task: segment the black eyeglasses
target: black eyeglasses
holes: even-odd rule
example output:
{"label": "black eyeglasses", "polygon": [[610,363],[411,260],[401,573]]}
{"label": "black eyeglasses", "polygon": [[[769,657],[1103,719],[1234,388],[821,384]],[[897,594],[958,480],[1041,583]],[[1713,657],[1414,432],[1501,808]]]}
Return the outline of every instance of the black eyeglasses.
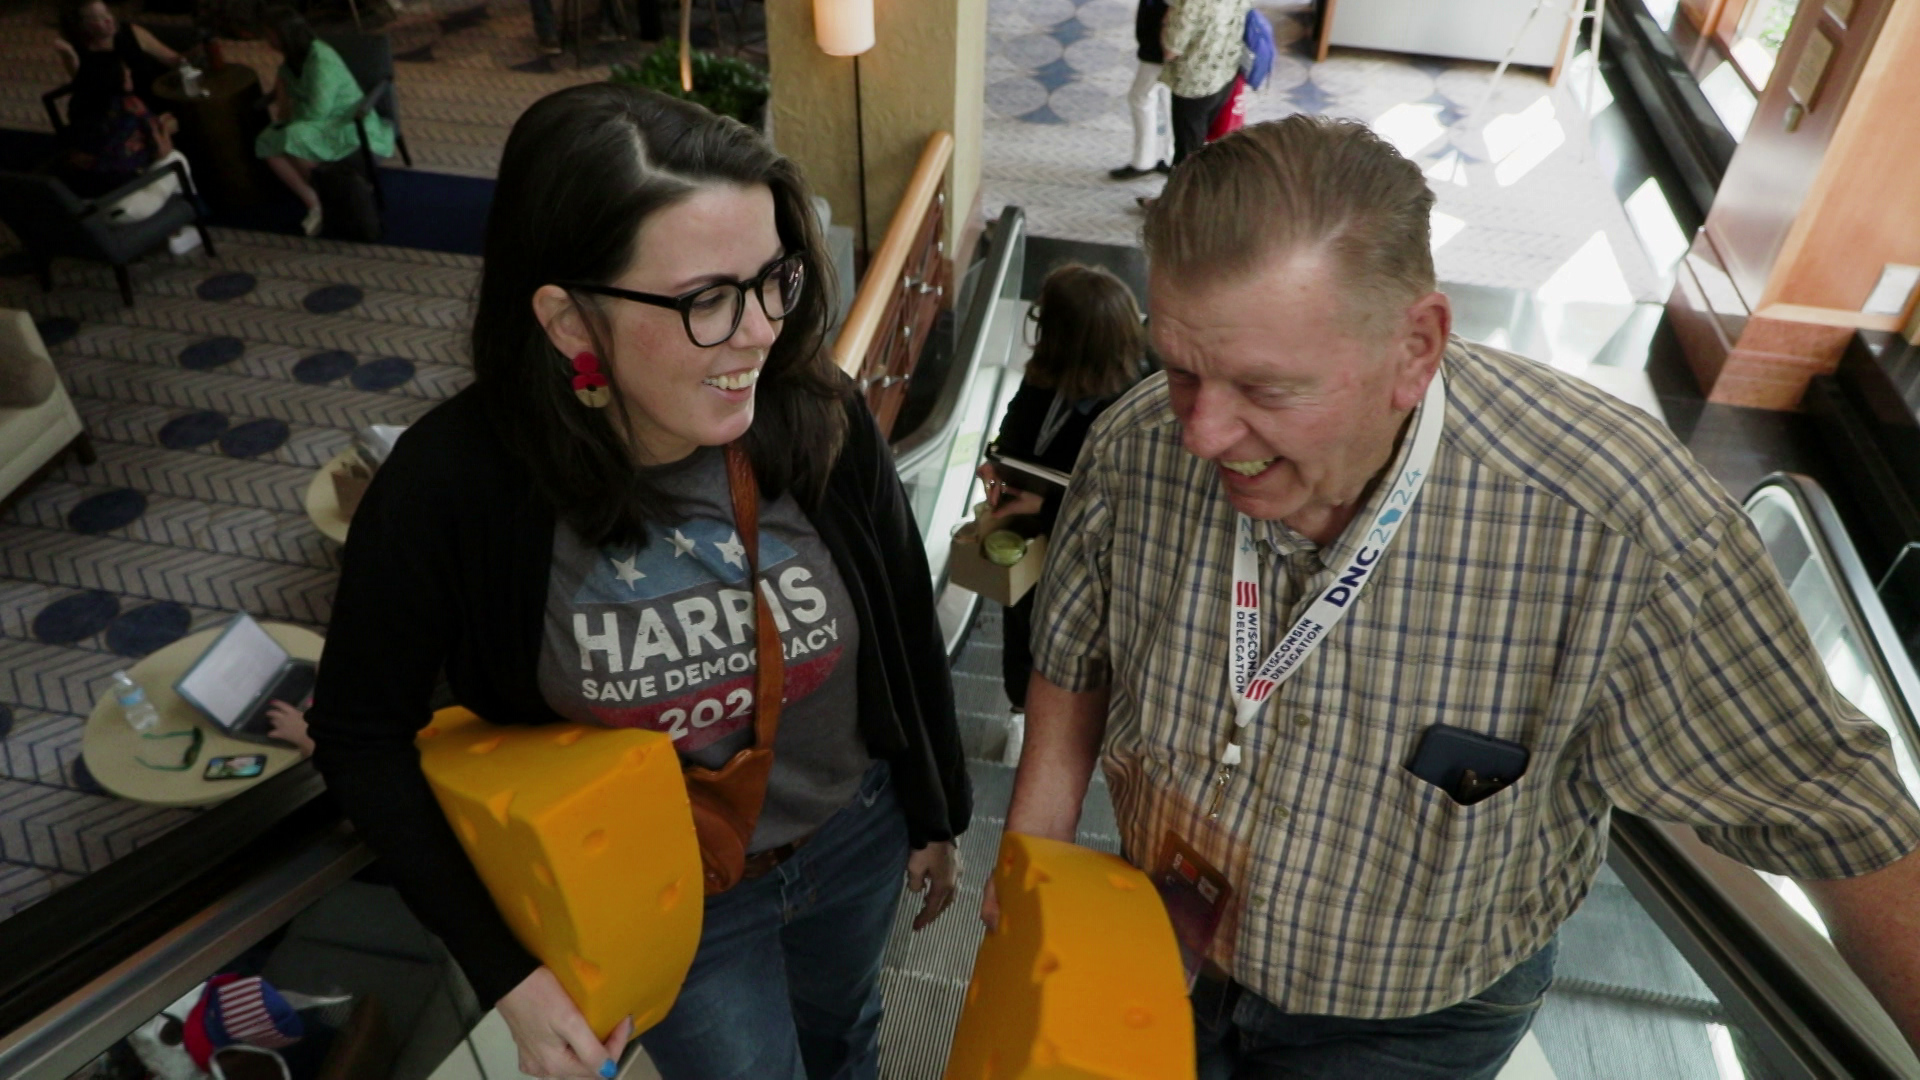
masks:
{"label": "black eyeglasses", "polygon": [[728,341],[737,330],[744,315],[746,294],[753,291],[769,321],[780,321],[794,309],[804,287],[806,266],[803,256],[794,252],[767,266],[755,279],[743,282],[727,281],[713,283],[676,297],[579,282],[557,282],[562,288],[678,310],[690,340],[698,347],[716,347]]}
{"label": "black eyeglasses", "polygon": [[179,762],[174,764],[166,764],[150,761],[144,756],[136,755],[135,761],[145,767],[158,771],[184,771],[192,767],[202,746],[205,733],[198,725],[188,731],[178,731],[166,733],[145,732],[141,734],[140,739],[159,742],[185,738],[190,740],[182,752]]}

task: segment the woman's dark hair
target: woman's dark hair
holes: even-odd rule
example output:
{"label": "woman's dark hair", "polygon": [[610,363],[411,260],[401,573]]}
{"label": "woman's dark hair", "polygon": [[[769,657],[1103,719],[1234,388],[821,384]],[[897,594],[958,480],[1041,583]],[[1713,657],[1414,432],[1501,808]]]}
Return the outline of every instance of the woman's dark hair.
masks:
{"label": "woman's dark hair", "polygon": [[[616,381],[609,410],[583,408],[571,389],[571,362],[554,348],[534,313],[533,296],[540,287],[564,280],[611,284],[631,267],[640,226],[656,213],[668,213],[703,184],[764,185],[773,193],[776,227],[784,249],[805,259],[806,285],[772,345],[757,383],[754,421],[743,439],[766,497],[790,491],[807,507],[816,506],[845,438],[844,383],[824,346],[836,292],[807,187],[796,165],[774,151],[762,135],[739,122],[653,91],[602,82],[561,90],[536,102],[517,121],[505,146],[486,228],[483,271],[471,340],[476,381],[502,434],[562,519],[590,544],[639,542],[648,524],[669,521],[675,502],[646,469],[636,467],[628,448],[629,411]],[[598,298],[575,290],[572,294],[597,342],[604,342],[607,323]]]}
{"label": "woman's dark hair", "polygon": [[266,9],[261,18],[263,27],[273,34],[279,45],[287,67],[297,76],[302,75],[304,65],[310,54],[315,37],[309,24],[299,12],[290,7],[277,5]]}
{"label": "woman's dark hair", "polygon": [[1043,389],[1052,389],[1070,401],[1116,397],[1141,378],[1148,341],[1134,297],[1127,285],[1106,269],[1068,263],[1053,270],[1042,282],[1034,311],[1037,324],[1036,339],[1023,381]]}
{"label": "woman's dark hair", "polygon": [[82,19],[84,11],[95,3],[105,4],[105,0],[62,0],[58,9],[58,31],[61,37],[77,50],[85,51],[88,46]]}

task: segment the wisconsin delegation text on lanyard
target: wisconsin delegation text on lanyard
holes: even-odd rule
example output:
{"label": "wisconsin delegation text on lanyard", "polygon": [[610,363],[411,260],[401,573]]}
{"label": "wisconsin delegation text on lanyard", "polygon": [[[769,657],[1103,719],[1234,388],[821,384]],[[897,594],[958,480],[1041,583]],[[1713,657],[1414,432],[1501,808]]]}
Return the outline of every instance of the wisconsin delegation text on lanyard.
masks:
{"label": "wisconsin delegation text on lanyard", "polygon": [[1244,733],[1276,689],[1293,675],[1343,618],[1372,575],[1423,488],[1437,450],[1445,412],[1445,390],[1443,374],[1436,369],[1416,418],[1411,450],[1354,555],[1256,669],[1261,637],[1259,567],[1250,519],[1238,514],[1231,621],[1233,685],[1236,697],[1235,723],[1222,756],[1208,817],[1217,819],[1226,787],[1242,758]]}

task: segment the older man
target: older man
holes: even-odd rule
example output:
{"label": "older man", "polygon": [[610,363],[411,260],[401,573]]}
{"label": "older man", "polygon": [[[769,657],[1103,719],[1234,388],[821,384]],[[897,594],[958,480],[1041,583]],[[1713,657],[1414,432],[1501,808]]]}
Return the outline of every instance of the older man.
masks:
{"label": "older man", "polygon": [[1914,1041],[1920,1038],[1920,816],[1898,778],[1885,734],[1836,694],[1744,512],[1654,420],[1550,368],[1451,338],[1448,298],[1436,291],[1427,236],[1432,197],[1418,169],[1360,125],[1297,117],[1230,135],[1179,167],[1146,220],[1153,336],[1166,370],[1112,408],[1088,439],[1060,517],[1036,616],[1026,739],[1008,829],[1070,840],[1096,757],[1112,786],[1127,857],[1149,870],[1214,871],[1231,891],[1216,931],[1189,913],[1184,936],[1230,978],[1203,979],[1194,997],[1204,1077],[1493,1077],[1524,1033],[1552,973],[1554,933],[1583,898],[1603,858],[1611,808],[1690,825],[1717,850],[1804,883],[1843,953]]}

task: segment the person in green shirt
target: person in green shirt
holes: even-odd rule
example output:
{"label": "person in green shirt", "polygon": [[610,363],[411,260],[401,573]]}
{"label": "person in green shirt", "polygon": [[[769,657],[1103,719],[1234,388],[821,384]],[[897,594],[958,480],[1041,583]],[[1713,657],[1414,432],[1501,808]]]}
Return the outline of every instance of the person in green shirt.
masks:
{"label": "person in green shirt", "polygon": [[[311,172],[317,164],[341,160],[359,149],[354,114],[364,92],[336,50],[317,39],[304,18],[290,7],[269,8],[263,20],[267,42],[285,58],[276,81],[274,113],[277,121],[256,140],[256,152],[308,208],[301,227],[311,237],[320,232],[322,214],[319,196],[311,185]],[[364,118],[368,140],[375,155],[386,157],[394,154],[394,133],[390,124],[376,113]]]}

